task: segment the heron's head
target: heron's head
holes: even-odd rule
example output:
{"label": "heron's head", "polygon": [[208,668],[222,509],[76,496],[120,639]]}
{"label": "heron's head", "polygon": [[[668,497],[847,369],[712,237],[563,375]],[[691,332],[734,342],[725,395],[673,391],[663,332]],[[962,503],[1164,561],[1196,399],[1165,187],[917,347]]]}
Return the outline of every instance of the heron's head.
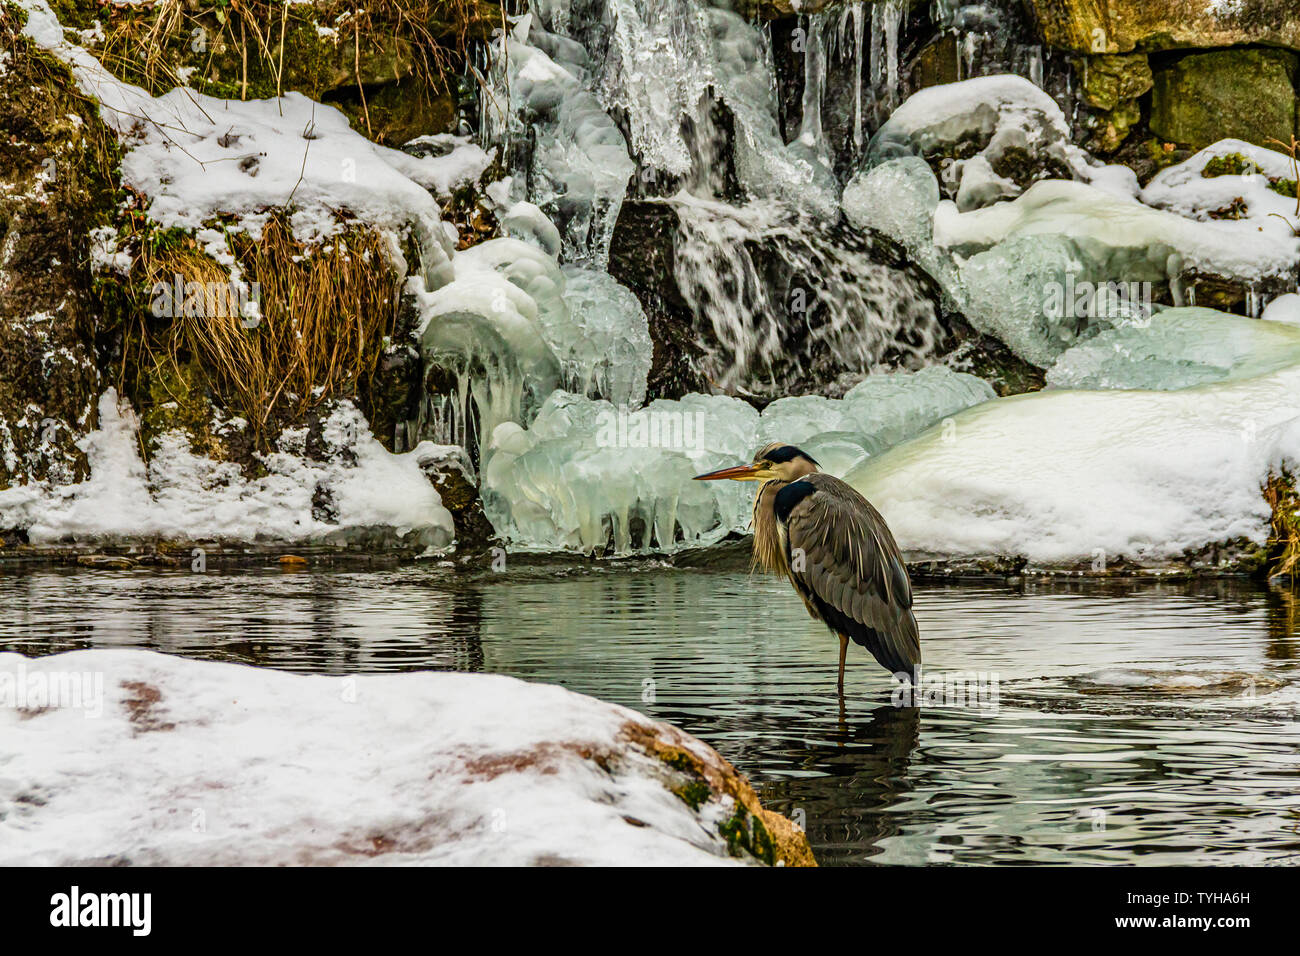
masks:
{"label": "heron's head", "polygon": [[735,466],[696,476],[694,480],[710,480],[727,479],[743,481],[764,481],[775,480],[791,482],[818,470],[818,463],[806,453],[795,446],[779,442],[774,442],[765,446],[757,452],[751,464]]}

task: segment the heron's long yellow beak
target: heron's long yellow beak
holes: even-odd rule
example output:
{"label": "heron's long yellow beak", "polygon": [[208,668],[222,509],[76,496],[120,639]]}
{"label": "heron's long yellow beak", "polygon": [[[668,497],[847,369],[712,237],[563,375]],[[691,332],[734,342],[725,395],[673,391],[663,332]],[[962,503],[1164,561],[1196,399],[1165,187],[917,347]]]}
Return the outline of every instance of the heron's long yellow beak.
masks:
{"label": "heron's long yellow beak", "polygon": [[693,480],[712,480],[727,479],[743,481],[761,480],[765,475],[758,466],[750,464],[725,468],[712,472],[695,476]]}

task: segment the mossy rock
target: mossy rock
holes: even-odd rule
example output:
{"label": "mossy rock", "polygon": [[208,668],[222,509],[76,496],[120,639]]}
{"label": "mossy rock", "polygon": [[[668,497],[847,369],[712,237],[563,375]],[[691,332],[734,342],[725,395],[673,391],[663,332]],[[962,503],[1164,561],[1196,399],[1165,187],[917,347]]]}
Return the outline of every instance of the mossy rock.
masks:
{"label": "mossy rock", "polygon": [[1096,152],[1111,153],[1118,149],[1132,127],[1141,121],[1140,99],[1153,85],[1153,76],[1145,54],[1101,55],[1081,57],[1073,62],[1079,85],[1079,98],[1088,111],[1087,125],[1092,131],[1088,144]]}
{"label": "mossy rock", "polygon": [[[1203,178],[1212,178],[1223,176],[1263,175],[1263,171],[1256,163],[1239,153],[1233,153],[1213,157],[1206,162],[1201,174]],[[1297,198],[1297,180],[1271,176],[1268,180],[1268,188],[1282,196],[1290,198]]]}
{"label": "mossy rock", "polygon": [[97,298],[89,267],[92,229],[111,223],[118,197],[113,175],[120,158],[116,142],[98,120],[97,108],[80,95],[68,69],[21,34],[21,25],[9,6],[0,9],[0,46],[10,54],[0,95],[0,215],[0,246],[5,249],[0,301],[0,488],[42,479],[63,483],[84,479],[89,469],[77,441],[96,426],[96,400],[103,387],[95,345],[106,311]]}
{"label": "mossy rock", "polygon": [[1300,48],[1300,12],[1293,0],[1247,0],[1233,4],[1215,4],[1202,0],[1026,0],[1045,43],[1050,47],[1084,53],[1126,53],[1136,49],[1155,50],[1226,47],[1250,43]]}
{"label": "mossy rock", "polygon": [[1235,138],[1265,147],[1272,138],[1288,142],[1297,129],[1297,101],[1295,83],[1300,58],[1290,51],[1267,49],[1230,49],[1187,55],[1155,69],[1149,126],[1151,131],[1165,140],[1199,149],[1225,138]]}

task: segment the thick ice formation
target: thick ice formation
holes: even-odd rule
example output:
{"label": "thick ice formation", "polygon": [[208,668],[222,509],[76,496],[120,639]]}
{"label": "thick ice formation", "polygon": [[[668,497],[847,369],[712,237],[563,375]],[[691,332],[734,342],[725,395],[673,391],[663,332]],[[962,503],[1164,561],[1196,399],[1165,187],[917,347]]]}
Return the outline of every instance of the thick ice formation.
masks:
{"label": "thick ice formation", "polygon": [[[1300,242],[1248,221],[1196,221],[1119,198],[1080,182],[1045,181],[1034,184],[1018,199],[962,214],[951,201],[940,202],[934,214],[934,241],[960,258],[961,286],[967,316],[974,325],[996,336],[1028,361],[1045,366],[1091,327],[1119,324],[1139,316],[1158,288],[1167,284],[1176,303],[1181,304],[1183,278],[1192,273],[1206,273],[1250,282],[1285,275],[1296,266]],[[1088,296],[1082,309],[1074,291],[1118,281],[1111,310],[1095,308],[1101,301]]]}
{"label": "thick ice formation", "polygon": [[[1067,181],[1046,181],[1033,184],[1018,200],[961,214],[953,203],[941,202],[935,214],[935,238],[940,244],[963,254],[983,250],[1012,237],[1067,235],[1095,260],[1107,263],[1114,277],[1128,280],[1154,278],[1174,279],[1179,268],[1250,279],[1282,274],[1294,266],[1300,251],[1300,243],[1280,221],[1277,230],[1262,231],[1258,223],[1230,220],[1199,222],[1134,202],[1126,202],[1086,184]],[[1170,254],[1177,253],[1179,259],[1170,262]]]}
{"label": "thick ice formation", "polygon": [[[147,468],[139,455],[138,425],[133,412],[109,389],[99,401],[99,428],[80,442],[90,464],[90,477],[80,484],[57,486],[36,483],[0,490],[0,527],[24,528],[33,544],[137,539],[157,536],[175,540],[216,539],[344,543],[381,538],[411,546],[440,549],[453,542],[453,520],[419,465],[436,447],[426,443],[403,455],[392,455],[375,440],[364,417],[348,402],[339,403],[324,425],[325,458],[322,462],[306,456],[306,430],[287,430],[278,439],[277,450],[262,457],[267,474],[259,478],[244,478],[238,466],[195,455],[182,432],[165,433]],[[331,520],[316,517],[316,503],[323,498],[333,513]],[[225,427],[243,427],[235,421]]]}
{"label": "thick ice formation", "polygon": [[500,676],[435,673],[330,677],[298,675],[232,664],[188,660],[147,651],[94,649],[32,659],[0,653],[0,693],[11,701],[0,712],[7,761],[0,783],[0,863],[7,865],[499,865],[578,864],[715,865],[736,863],[717,827],[736,811],[733,797],[713,795],[695,810],[673,792],[673,772],[638,739],[656,739],[687,752],[720,774],[729,769],[713,750],[690,736],[623,708],[564,690]]}
{"label": "thick ice formation", "polygon": [[570,265],[563,267],[566,282],[564,296],[569,316],[568,323],[546,326],[545,333],[552,349],[559,358],[564,378],[562,387],[571,392],[605,398],[616,405],[639,406],[644,402],[653,349],[646,317],[636,296],[606,272]]}
{"label": "thick ice formation", "polygon": [[[606,273],[573,265],[561,268],[547,248],[554,246],[542,224],[548,222],[532,204],[519,203],[506,218],[515,233],[526,232],[532,241],[511,237],[491,239],[457,253],[453,262],[455,280],[429,293],[417,279],[407,286],[422,316],[417,330],[426,366],[446,368],[457,377],[457,407],[440,412],[444,425],[448,414],[455,425],[450,430],[424,429],[421,433],[467,445],[490,435],[502,422],[526,423],[557,386],[626,404],[644,401],[651,351],[647,320],[635,296]],[[470,432],[472,401],[481,432]]]}
{"label": "thick ice formation", "polygon": [[564,277],[554,259],[530,243],[514,238],[496,238],[459,252],[453,262],[455,280],[429,293],[418,279],[409,280],[406,291],[414,298],[421,317],[417,332],[426,368],[437,366],[452,372],[457,378],[456,408],[445,410],[452,427],[446,431],[429,431],[422,425],[420,433],[467,446],[479,436],[471,431],[470,401],[485,436],[503,421],[523,421],[560,382],[560,366],[543,333],[542,312],[550,312],[552,323],[565,322],[568,313],[563,299]]}
{"label": "thick ice formation", "polygon": [[1194,306],[1158,311],[1147,323],[1108,329],[1064,352],[1046,374],[1047,386],[1055,388],[1167,390],[1226,380],[1248,378],[1300,363],[1300,328],[1276,322],[1254,320]]}
{"label": "thick ice formation", "polygon": [[484,120],[491,136],[520,159],[525,168],[516,169],[512,181],[512,198],[535,203],[558,225],[566,259],[586,261],[603,270],[614,225],[634,166],[629,156],[625,139],[591,90],[586,52],[578,43],[546,32],[526,13],[507,36],[500,36],[494,46],[494,68],[484,94]]}
{"label": "thick ice formation", "polygon": [[896,241],[906,249],[910,257],[940,283],[949,305],[955,308],[963,301],[958,266],[949,252],[936,246],[934,239],[934,215],[941,199],[938,181],[926,161],[918,157],[908,156],[883,162],[855,175],[844,189],[843,208],[846,219],[859,229],[876,231]]}
{"label": "thick ice formation", "polygon": [[884,514],[901,546],[914,557],[1019,553],[1040,564],[1129,560],[1158,563],[1182,557],[1185,552],[1240,537],[1262,544],[1270,516],[1259,489],[1270,468],[1286,460],[1300,463],[1300,365],[1255,377],[1170,391],[1051,390],[990,401],[952,416],[951,424],[932,429],[866,462],[846,477]]}
{"label": "thick ice formation", "polygon": [[769,50],[762,32],[731,10],[719,9],[697,0],[607,0],[602,10],[576,9],[565,0],[549,0],[536,6],[536,13],[555,31],[580,40],[593,55],[594,85],[603,107],[626,115],[633,152],[645,167],[679,177],[709,180],[720,174],[708,145],[715,138],[709,110],[713,97],[724,102],[736,118],[734,161],[738,178],[753,196],[777,196],[794,205],[832,214],[839,191],[817,143],[802,137],[787,145],[779,132]]}
{"label": "thick ice formation", "polygon": [[484,509],[496,529],[517,546],[530,549],[591,551],[612,544],[615,551],[668,550],[711,543],[742,523],[748,504],[742,489],[730,483],[696,483],[691,476],[750,457],[758,413],[742,401],[720,396],[689,395],[679,402],[656,401],[642,409],[631,410],[557,391],[549,398],[527,431],[509,423],[498,428],[486,453],[483,480]]}
{"label": "thick ice formation", "polygon": [[484,506],[496,529],[518,547],[591,551],[611,545],[615,551],[670,550],[712,543],[728,533],[748,528],[753,489],[728,482],[694,483],[692,475],[749,459],[769,439],[798,443],[830,473],[842,474],[879,451],[964,408],[993,397],[993,390],[980,379],[937,366],[919,372],[870,376],[839,400],[810,396],[779,400],[759,414],[746,403],[724,396],[688,395],[680,401],[657,401],[634,411],[560,392],[551,395],[528,430],[509,423],[498,428],[485,455]]}

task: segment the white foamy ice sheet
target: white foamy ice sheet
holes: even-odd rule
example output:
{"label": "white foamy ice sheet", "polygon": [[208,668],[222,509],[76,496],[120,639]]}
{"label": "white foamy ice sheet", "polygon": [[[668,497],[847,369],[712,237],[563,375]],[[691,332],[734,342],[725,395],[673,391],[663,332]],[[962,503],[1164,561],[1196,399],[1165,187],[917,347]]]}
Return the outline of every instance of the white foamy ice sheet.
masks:
{"label": "white foamy ice sheet", "polygon": [[693,475],[749,460],[761,445],[773,440],[799,444],[831,474],[842,474],[876,452],[969,405],[993,398],[992,388],[976,377],[933,366],[920,372],[870,376],[839,400],[810,396],[780,400],[760,414],[745,402],[725,396],[688,395],[679,401],[658,400],[641,409],[628,409],[562,392],[552,394],[527,430],[512,422],[498,427],[484,453],[484,507],[496,530],[518,547],[543,550],[588,550],[605,547],[611,539],[617,553],[644,550],[668,551],[714,543],[731,531],[743,531],[749,526],[754,486],[731,482],[692,482]]}
{"label": "white foamy ice sheet", "polygon": [[[32,543],[87,542],[152,538],[345,543],[382,534],[412,546],[434,549],[450,546],[454,533],[452,518],[420,466],[422,460],[443,450],[426,442],[404,455],[392,455],[373,437],[365,419],[350,402],[340,402],[325,422],[323,436],[328,456],[321,462],[306,456],[304,429],[281,433],[276,450],[261,458],[269,474],[252,480],[243,476],[238,466],[194,454],[182,432],[165,433],[148,467],[139,456],[138,424],[130,408],[110,388],[99,402],[99,427],[79,443],[87,455],[91,475],[82,483],[59,486],[35,482],[0,491],[0,526],[25,529]],[[336,512],[332,521],[313,517],[313,499],[322,491]]]}
{"label": "white foamy ice sheet", "polygon": [[1252,320],[1206,308],[1189,307],[1159,310],[1146,322],[1107,329],[1064,352],[1046,374],[1047,387],[1054,388],[1172,390],[1199,384],[1251,377],[1300,363],[1300,328],[1280,322]]}
{"label": "white foamy ice sheet", "polygon": [[[699,740],[626,709],[551,686],[492,675],[424,673],[346,677],[306,676],[232,664],[186,660],[148,651],[93,649],[33,659],[0,653],[0,690],[87,678],[83,706],[0,706],[6,760],[0,782],[0,863],[7,865],[69,865],[128,862],[145,865],[527,865],[562,862],[596,865],[713,865],[735,863],[716,828],[735,811],[730,797],[712,798],[696,811],[672,793],[667,766],[628,739],[628,731],[655,736],[720,768],[722,759]],[[102,692],[98,716],[90,716],[96,679]]]}
{"label": "white foamy ice sheet", "polygon": [[[1300,366],[1293,364],[1251,378],[1232,378],[1233,368],[1222,369],[1225,381],[1166,391],[1106,390],[1050,390],[994,400],[953,415],[949,428],[933,428],[860,465],[846,479],[871,499],[886,518],[901,546],[913,556],[1022,555],[1034,563],[1052,565],[1121,557],[1156,565],[1209,545],[1242,537],[1262,544],[1270,517],[1260,489],[1271,467],[1300,461]],[[1074,359],[1067,352],[1061,366],[1087,384],[1105,387],[1116,375],[1131,382],[1143,372],[1098,366],[1095,354]],[[1187,370],[1156,366],[1147,385],[1174,384]],[[1275,349],[1278,326],[1258,330],[1255,345]],[[1145,349],[1133,354],[1135,366],[1147,365]],[[1233,364],[1264,363],[1264,356],[1251,356]],[[1291,334],[1285,348],[1295,349],[1296,337]],[[1238,316],[1224,321],[1255,322]]]}

